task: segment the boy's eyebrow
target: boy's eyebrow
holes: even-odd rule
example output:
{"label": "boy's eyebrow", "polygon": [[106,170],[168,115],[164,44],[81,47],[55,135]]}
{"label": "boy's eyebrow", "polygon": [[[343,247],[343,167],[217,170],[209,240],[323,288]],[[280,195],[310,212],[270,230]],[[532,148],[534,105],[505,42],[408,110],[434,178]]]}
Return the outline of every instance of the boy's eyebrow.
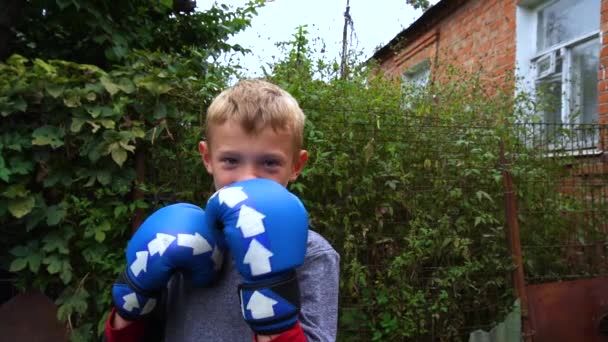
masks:
{"label": "boy's eyebrow", "polygon": [[[285,155],[283,153],[275,152],[266,152],[256,155],[255,158],[258,159],[273,158],[280,159],[284,159]],[[219,149],[218,154],[224,156],[228,155],[229,156],[237,156],[242,154],[242,152],[238,150],[220,150]]]}
{"label": "boy's eyebrow", "polygon": [[274,153],[270,152],[272,153],[264,153],[259,156],[260,158],[264,158],[264,159],[268,158],[283,159],[284,157],[285,156],[281,153]]}

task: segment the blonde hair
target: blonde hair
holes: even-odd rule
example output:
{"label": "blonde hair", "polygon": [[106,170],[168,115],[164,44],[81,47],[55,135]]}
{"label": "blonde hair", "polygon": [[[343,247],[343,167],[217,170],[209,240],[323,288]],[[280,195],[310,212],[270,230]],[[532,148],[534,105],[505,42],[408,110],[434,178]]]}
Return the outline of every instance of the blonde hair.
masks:
{"label": "blonde hair", "polygon": [[221,125],[228,121],[238,122],[247,134],[257,134],[267,127],[272,127],[275,131],[282,130],[289,130],[293,135],[296,154],[303,147],[303,133],[305,121],[305,115],[294,98],[290,94],[274,84],[260,80],[242,80],[232,87],[225,90],[214,99],[207,111],[205,130],[207,140],[212,144],[212,130],[213,126]]}

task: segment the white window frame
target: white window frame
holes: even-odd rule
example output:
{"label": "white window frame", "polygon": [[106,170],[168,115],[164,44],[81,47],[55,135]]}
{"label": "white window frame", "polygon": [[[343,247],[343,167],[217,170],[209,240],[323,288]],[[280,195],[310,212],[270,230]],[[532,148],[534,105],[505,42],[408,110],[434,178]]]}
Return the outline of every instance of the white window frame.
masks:
{"label": "white window frame", "polygon": [[[404,88],[410,85],[413,85],[421,88],[425,88],[430,83],[431,77],[431,64],[430,59],[427,58],[411,67],[401,74],[402,96],[404,92]],[[423,85],[416,81],[416,75],[422,72],[426,72],[426,79]],[[402,99],[401,108],[403,110],[407,110],[412,109],[412,104]]]}
{"label": "white window frame", "polygon": [[[538,53],[537,48],[537,37],[538,12],[560,0],[522,0],[518,4],[516,12],[516,78],[520,80],[519,90],[533,95],[537,85],[540,81],[551,79],[553,77],[558,77],[556,71],[558,53],[562,59],[561,84],[562,90],[560,121],[565,124],[571,123],[576,124],[581,124],[581,122],[571,122],[571,106],[572,95],[569,80],[571,74],[572,58],[572,51],[574,47],[595,39],[602,42],[602,33],[600,28],[565,42],[551,46]],[[593,134],[594,137],[583,142],[584,148],[596,148],[598,141],[597,134]],[[539,72],[537,65],[548,59],[549,63],[549,69]],[[583,147],[580,142],[575,145],[571,143],[571,149],[579,149]],[[539,113],[531,113],[532,116]]]}
{"label": "white window frame", "polygon": [[[425,86],[429,84],[430,80],[431,68],[431,64],[429,59],[425,59],[402,73],[402,83],[404,84],[411,83],[415,83],[420,86]],[[417,75],[422,72],[426,72],[426,79],[423,85],[415,81]]]}
{"label": "white window frame", "polygon": [[532,68],[537,71],[536,65],[546,57],[548,57],[550,61],[550,69],[540,74],[535,71],[535,83],[544,79],[550,78],[555,72],[557,54],[559,53],[563,60],[562,63],[561,79],[563,99],[562,97],[561,120],[564,123],[571,122],[570,117],[571,110],[570,105],[572,96],[570,84],[569,80],[571,67],[572,59],[572,48],[576,46],[581,45],[591,40],[597,39],[601,39],[601,33],[599,29],[590,33],[572,40],[551,47],[536,55],[529,60],[531,60]]}

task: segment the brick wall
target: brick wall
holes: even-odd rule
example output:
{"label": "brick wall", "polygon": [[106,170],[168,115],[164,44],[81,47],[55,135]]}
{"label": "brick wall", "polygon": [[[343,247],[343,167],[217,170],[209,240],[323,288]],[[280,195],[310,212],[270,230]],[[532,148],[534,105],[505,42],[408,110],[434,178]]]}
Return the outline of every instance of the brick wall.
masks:
{"label": "brick wall", "polygon": [[[491,79],[502,79],[506,74],[513,75],[515,60],[515,17],[516,1],[510,0],[470,0],[459,2],[451,6],[445,6],[441,12],[434,13],[434,18],[429,18],[429,23],[411,34],[411,43],[403,44],[402,48],[394,49],[394,53],[386,54],[379,67],[389,76],[398,77],[402,72],[427,59],[431,61],[434,68],[452,64],[459,65],[468,71],[480,72]],[[440,74],[435,71],[434,75]]]}
{"label": "brick wall", "polygon": [[[441,74],[442,65],[454,64],[472,72],[478,72],[491,81],[499,81],[509,79],[514,75],[516,40],[516,8],[519,0],[443,0],[443,7],[432,16],[425,18],[425,23],[414,28],[391,51],[380,56],[380,68],[388,77],[399,77],[406,70],[427,59],[432,62],[434,79]],[[599,95],[598,106],[600,124],[608,124],[608,0],[601,0],[601,28],[603,40],[601,49],[598,91]]]}

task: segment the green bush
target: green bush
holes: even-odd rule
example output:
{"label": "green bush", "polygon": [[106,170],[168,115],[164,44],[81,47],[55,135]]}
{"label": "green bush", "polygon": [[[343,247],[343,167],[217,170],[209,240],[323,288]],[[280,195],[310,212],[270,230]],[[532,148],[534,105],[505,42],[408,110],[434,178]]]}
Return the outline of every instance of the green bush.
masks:
{"label": "green bush", "polygon": [[[510,171],[516,182],[523,246],[560,245],[573,235],[585,242],[599,238],[601,222],[606,222],[606,203],[597,207],[593,221],[584,215],[589,200],[572,193],[560,192],[563,180],[569,176],[565,165],[574,165],[574,157],[547,155],[546,143],[535,145],[538,134],[520,123],[530,108],[543,108],[523,95],[513,96],[513,90],[481,81],[479,77],[449,68],[445,80],[425,88],[405,87],[371,73],[374,67],[351,63],[345,78],[338,74],[338,63],[312,60],[304,26],[300,27],[293,40],[280,45],[287,49],[284,59],[266,69],[266,77],[294,94],[307,114],[306,144],[310,154],[309,164],[291,189],[303,198],[310,213],[312,226],[332,243],[342,256],[339,340],[346,341],[463,340],[473,328],[487,327],[502,320],[514,299],[510,276],[513,269],[505,229],[503,170]],[[139,209],[150,210],[171,202],[184,201],[202,204],[212,191],[210,179],[202,169],[196,149],[205,107],[231,74],[227,70],[207,63],[195,50],[185,56],[132,51],[121,65],[108,72],[90,65],[51,60],[28,59],[15,55],[0,67],[0,232],[4,237],[0,247],[10,251],[0,262],[14,274],[19,289],[38,288],[57,301],[60,317],[71,328],[73,339],[91,340],[110,307],[110,286],[122,266],[130,226]],[[560,278],[577,264],[558,250],[524,249],[527,276]],[[137,162],[143,156],[145,181],[138,181]],[[592,266],[580,274],[592,275]]]}
{"label": "green bush", "polygon": [[[0,160],[0,213],[2,248],[11,252],[2,258],[3,265],[16,275],[16,284],[19,289],[38,288],[57,301],[59,319],[66,321],[77,335],[90,333],[111,306],[109,288],[124,263],[124,249],[131,232],[131,220],[136,210],[161,205],[176,198],[193,201],[193,192],[184,181],[169,199],[158,195],[168,192],[167,179],[182,179],[179,173],[192,165],[192,153],[186,153],[185,162],[174,168],[166,167],[182,156],[176,146],[196,151],[196,145],[191,142],[195,127],[199,125],[202,108],[224,83],[220,73],[201,74],[201,58],[195,54],[190,58],[148,53],[133,53],[127,64],[108,73],[94,66],[61,61],[28,60],[15,54],[0,66],[0,111],[1,115],[0,146],[2,153]],[[144,172],[144,182],[138,182],[138,188],[146,197],[134,198],[132,194],[136,180],[135,155],[141,153],[148,166],[164,170],[164,174],[151,179],[152,171]],[[201,182],[201,173],[191,169],[184,177]]]}
{"label": "green bush", "polygon": [[[287,49],[285,58],[266,69],[266,77],[279,84],[296,96],[309,118],[306,135],[310,158],[299,182],[291,186],[302,197],[311,213],[312,225],[332,242],[342,256],[340,322],[339,339],[344,341],[465,340],[474,328],[487,328],[503,319],[514,301],[511,274],[513,267],[506,235],[503,171],[508,170],[516,181],[523,244],[530,245],[541,243],[564,244],[573,224],[567,208],[579,208],[586,202],[579,196],[560,192],[566,166],[575,161],[566,154],[556,158],[547,156],[547,147],[531,144],[546,135],[546,131],[534,132],[522,120],[532,120],[529,109],[542,110],[542,103],[525,94],[514,95],[515,80],[503,80],[498,85],[453,67],[447,67],[443,79],[424,88],[401,86],[397,82],[372,73],[373,66],[350,65],[351,73],[344,79],[338,75],[338,64],[312,60],[305,29],[300,26],[292,41],[280,45]],[[529,277],[545,274],[564,275],[568,265],[557,250],[529,250],[526,259]],[[597,221],[580,220],[578,229],[585,232],[597,231]],[[501,146],[505,153],[501,161]]]}

